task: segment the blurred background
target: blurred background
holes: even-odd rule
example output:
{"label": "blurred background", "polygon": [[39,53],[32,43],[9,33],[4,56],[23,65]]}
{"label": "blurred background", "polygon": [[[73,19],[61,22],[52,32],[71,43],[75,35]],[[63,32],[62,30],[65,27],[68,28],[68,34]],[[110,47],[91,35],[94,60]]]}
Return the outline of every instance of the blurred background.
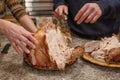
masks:
{"label": "blurred background", "polygon": [[[53,0],[20,0],[22,5],[23,5],[28,13],[32,18],[44,15],[51,15],[52,14],[53,6]],[[9,10],[7,8],[7,15],[10,15],[11,14]]]}
{"label": "blurred background", "polygon": [[25,7],[27,12],[28,12],[31,17],[34,17],[44,15],[51,15],[52,14],[53,6],[53,0],[26,0],[21,3],[23,3]]}

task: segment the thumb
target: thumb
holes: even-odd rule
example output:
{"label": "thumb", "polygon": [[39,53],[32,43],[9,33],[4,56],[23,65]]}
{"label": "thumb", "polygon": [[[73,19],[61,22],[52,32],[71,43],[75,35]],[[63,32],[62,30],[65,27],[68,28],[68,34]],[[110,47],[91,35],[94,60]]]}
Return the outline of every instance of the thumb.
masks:
{"label": "thumb", "polygon": [[64,7],[64,12],[67,16],[68,14],[68,8],[66,7]]}

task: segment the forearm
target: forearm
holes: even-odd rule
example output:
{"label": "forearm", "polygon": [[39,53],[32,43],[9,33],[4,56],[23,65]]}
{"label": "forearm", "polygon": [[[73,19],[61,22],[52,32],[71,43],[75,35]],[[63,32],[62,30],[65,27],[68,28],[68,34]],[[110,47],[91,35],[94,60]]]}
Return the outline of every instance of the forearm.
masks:
{"label": "forearm", "polygon": [[35,25],[31,19],[28,15],[26,15],[22,16],[19,20],[20,24],[25,28],[31,32],[36,32],[37,31],[37,27],[36,29]]}
{"label": "forearm", "polygon": [[9,8],[13,14],[15,18],[19,21],[21,25],[29,31],[32,32],[36,32],[37,29],[36,28],[33,22],[27,14],[23,6],[21,5],[19,0],[6,0],[6,3]]}
{"label": "forearm", "polygon": [[111,0],[101,0],[96,2],[100,7],[102,11],[103,15],[103,17],[108,18],[115,18],[120,16],[120,9],[119,11],[120,7],[120,0],[113,0],[115,1]]}

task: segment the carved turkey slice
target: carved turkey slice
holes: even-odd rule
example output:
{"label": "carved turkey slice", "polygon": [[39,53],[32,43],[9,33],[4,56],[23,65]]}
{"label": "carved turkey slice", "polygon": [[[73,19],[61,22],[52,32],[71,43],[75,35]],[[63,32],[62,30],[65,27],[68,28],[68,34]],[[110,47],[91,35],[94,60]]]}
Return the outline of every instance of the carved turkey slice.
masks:
{"label": "carved turkey slice", "polygon": [[69,64],[73,62],[78,58],[81,57],[84,50],[82,47],[78,46],[74,48],[70,48],[68,45],[70,41],[70,40],[67,39],[65,35],[62,34],[58,26],[57,28],[52,22],[49,22],[43,26],[35,33],[35,37],[38,41],[38,44],[36,44],[36,48],[35,50],[31,50],[30,54],[25,54],[25,59],[26,57],[27,62],[34,66],[42,68],[46,68],[47,70],[47,68],[51,69],[64,70],[67,63],[68,64]]}
{"label": "carved turkey slice", "polygon": [[117,35],[113,35],[112,37],[108,37],[101,39],[103,40],[97,41],[92,41],[88,42],[84,45],[85,49],[86,54],[87,53],[93,58],[98,61],[103,62],[110,64],[115,63],[113,64],[120,63],[120,39],[119,41],[120,37],[120,34]]}

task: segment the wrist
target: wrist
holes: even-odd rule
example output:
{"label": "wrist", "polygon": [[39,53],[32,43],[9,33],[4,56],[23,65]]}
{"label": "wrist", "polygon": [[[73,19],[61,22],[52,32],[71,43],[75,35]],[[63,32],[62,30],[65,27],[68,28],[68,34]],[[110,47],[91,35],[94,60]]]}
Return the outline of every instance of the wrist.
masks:
{"label": "wrist", "polygon": [[10,21],[5,20],[1,19],[0,20],[0,33],[6,36],[7,36],[7,33],[8,35],[11,27],[11,24],[13,26]]}
{"label": "wrist", "polygon": [[102,15],[104,16],[105,15],[109,12],[109,2],[105,0],[101,1],[98,1],[96,2],[99,6],[102,11]]}
{"label": "wrist", "polygon": [[0,33],[4,35],[5,35],[6,31],[5,20],[0,19]]}

